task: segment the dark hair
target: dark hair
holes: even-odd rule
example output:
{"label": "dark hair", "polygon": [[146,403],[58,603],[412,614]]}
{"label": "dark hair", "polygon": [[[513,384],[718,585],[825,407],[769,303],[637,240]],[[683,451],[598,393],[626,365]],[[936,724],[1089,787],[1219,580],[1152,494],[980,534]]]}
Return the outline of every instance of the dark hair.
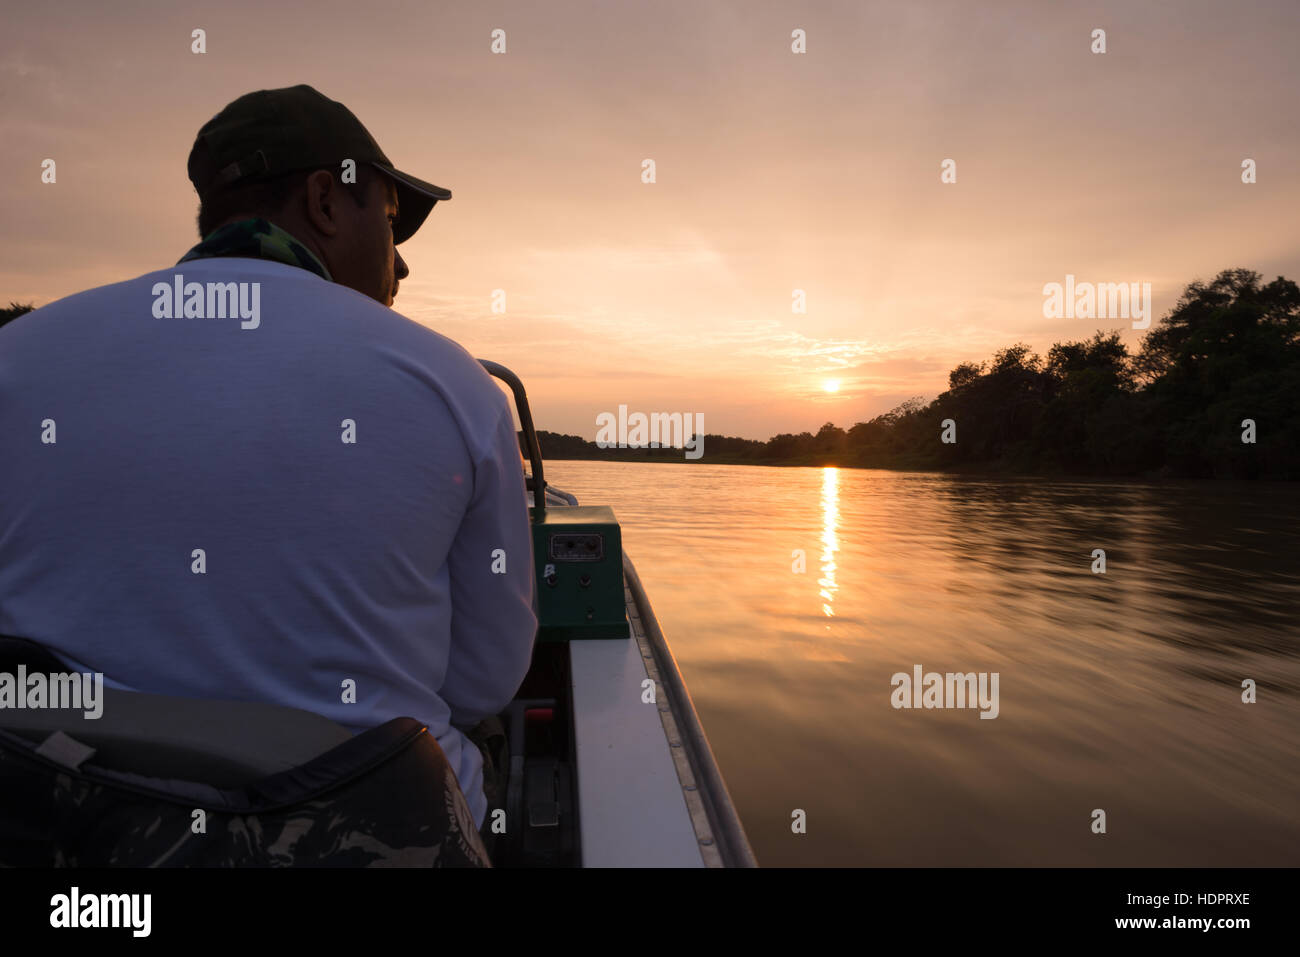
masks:
{"label": "dark hair", "polygon": [[201,199],[197,220],[198,231],[201,239],[205,238],[225,221],[242,215],[272,218],[283,211],[308,176],[323,169],[332,173],[337,184],[351,194],[357,205],[364,208],[367,202],[367,193],[374,174],[368,165],[359,165],[356,170],[356,184],[342,184],[340,169],[333,167],[298,170],[244,182],[216,191]]}

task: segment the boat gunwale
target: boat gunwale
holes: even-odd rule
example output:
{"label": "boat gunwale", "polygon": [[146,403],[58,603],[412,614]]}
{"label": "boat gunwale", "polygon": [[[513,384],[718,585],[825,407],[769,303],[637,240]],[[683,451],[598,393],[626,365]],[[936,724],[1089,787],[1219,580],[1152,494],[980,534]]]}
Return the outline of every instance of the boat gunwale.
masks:
{"label": "boat gunwale", "polygon": [[660,680],[668,693],[669,705],[701,799],[723,867],[754,868],[758,864],[678,666],[651,606],[643,584],[628,554],[623,551],[624,578],[636,610]]}

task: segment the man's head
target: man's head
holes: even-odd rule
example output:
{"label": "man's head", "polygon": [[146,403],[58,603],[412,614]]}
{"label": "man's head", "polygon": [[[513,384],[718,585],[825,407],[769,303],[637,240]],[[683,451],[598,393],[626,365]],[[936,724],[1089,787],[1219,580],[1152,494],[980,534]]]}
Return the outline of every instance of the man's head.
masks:
{"label": "man's head", "polygon": [[197,221],[201,239],[223,225],[251,217],[267,218],[299,240],[325,264],[335,282],[356,290],[390,307],[397,293],[398,284],[410,271],[395,248],[394,231],[401,215],[400,202],[395,182],[378,169],[370,166],[357,168],[355,182],[344,182],[340,171],[331,169],[301,170],[262,179],[255,179],[215,191],[202,200]]}
{"label": "man's head", "polygon": [[[293,235],[323,261],[335,280],[390,306],[400,281],[409,272],[394,247],[413,235],[438,201],[451,198],[451,192],[396,170],[352,112],[306,85],[294,87],[250,93],[232,102],[200,130],[188,162],[189,176],[200,196],[199,228],[201,239],[228,222],[256,216],[267,218]],[[355,182],[344,182],[344,169],[355,171]]]}

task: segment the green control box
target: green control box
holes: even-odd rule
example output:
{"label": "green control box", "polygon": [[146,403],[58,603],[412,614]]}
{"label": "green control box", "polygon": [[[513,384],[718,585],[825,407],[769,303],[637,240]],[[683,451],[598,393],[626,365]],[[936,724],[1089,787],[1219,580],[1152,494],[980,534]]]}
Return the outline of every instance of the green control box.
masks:
{"label": "green control box", "polygon": [[620,530],[612,510],[605,506],[546,507],[541,521],[535,518],[535,509],[530,508],[540,617],[538,640],[544,642],[629,637],[630,629],[626,614]]}

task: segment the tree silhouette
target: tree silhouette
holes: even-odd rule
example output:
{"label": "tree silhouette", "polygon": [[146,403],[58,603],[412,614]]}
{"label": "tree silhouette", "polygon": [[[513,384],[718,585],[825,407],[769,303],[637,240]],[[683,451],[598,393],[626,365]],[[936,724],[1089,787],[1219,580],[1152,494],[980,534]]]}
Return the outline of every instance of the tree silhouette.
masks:
{"label": "tree silhouette", "polygon": [[22,304],[11,301],[10,305],[5,308],[0,308],[0,327],[26,313],[34,310],[34,305],[30,304]]}

